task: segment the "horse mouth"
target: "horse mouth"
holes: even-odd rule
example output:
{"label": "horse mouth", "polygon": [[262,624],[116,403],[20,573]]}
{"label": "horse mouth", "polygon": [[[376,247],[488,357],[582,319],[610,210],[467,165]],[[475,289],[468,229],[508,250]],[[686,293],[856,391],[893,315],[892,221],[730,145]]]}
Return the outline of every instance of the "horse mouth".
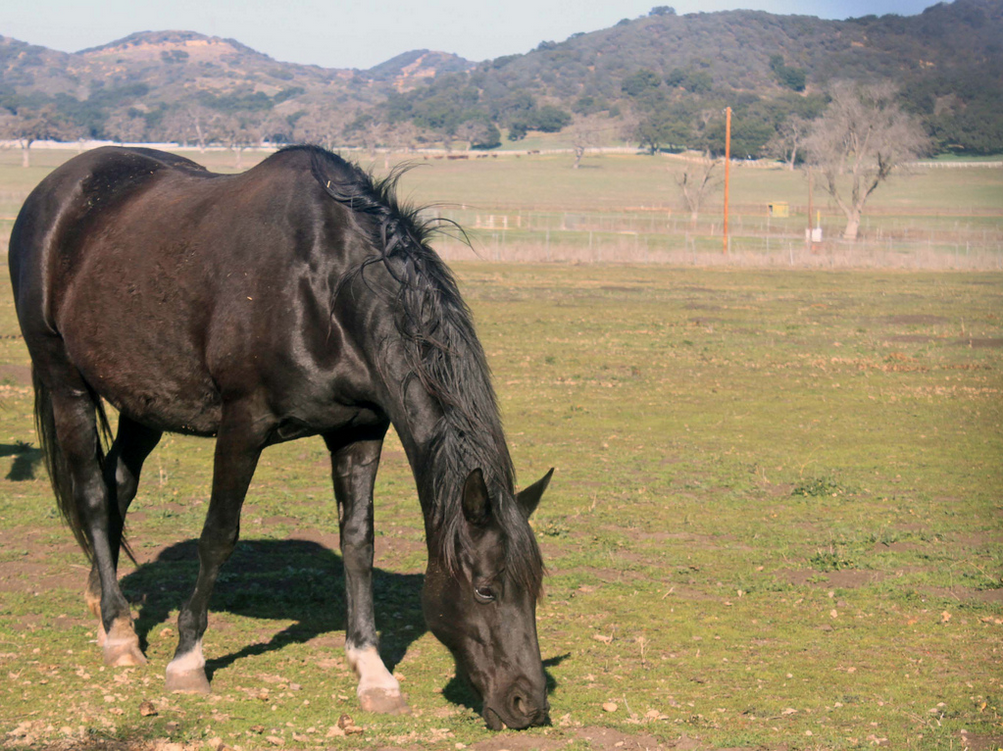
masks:
{"label": "horse mouth", "polygon": [[507,721],[503,719],[500,713],[496,710],[488,706],[484,706],[482,716],[488,728],[495,731],[499,731],[504,729],[521,730],[533,726],[550,724],[549,707],[542,712],[520,718],[511,718]]}
{"label": "horse mouth", "polygon": [[487,706],[486,705],[483,709],[482,715],[489,729],[496,731],[501,731],[507,727],[499,714],[493,709]]}

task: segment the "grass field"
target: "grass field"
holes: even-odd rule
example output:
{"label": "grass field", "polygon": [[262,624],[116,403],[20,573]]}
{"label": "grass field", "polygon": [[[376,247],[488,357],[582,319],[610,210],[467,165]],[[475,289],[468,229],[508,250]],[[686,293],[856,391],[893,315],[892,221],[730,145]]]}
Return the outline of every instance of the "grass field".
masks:
{"label": "grass field", "polygon": [[[516,156],[503,154],[451,159],[440,156],[408,157],[416,167],[403,178],[402,188],[420,204],[435,204],[433,211],[467,227],[475,251],[458,241],[441,241],[439,251],[450,260],[671,263],[704,266],[814,268],[901,268],[1003,270],[1003,168],[916,168],[880,187],[868,202],[858,243],[845,243],[838,239],[846,221],[821,190],[815,190],[814,205],[825,241],[808,252],[804,245],[808,198],[807,181],[801,172],[736,164],[732,168],[729,254],[722,255],[722,190],[713,194],[695,224],[683,208],[676,180],[687,162],[680,157],[610,154],[586,157],[580,169],[571,169],[571,155]],[[74,150],[34,150],[30,169],[21,168],[17,150],[0,151],[0,250],[7,239],[14,216],[27,193],[52,167],[74,155]],[[218,171],[233,171],[234,155],[228,151],[188,152],[184,154]],[[379,173],[402,157],[378,155],[373,163],[366,154],[354,156]],[[788,218],[767,217],[767,204],[786,201],[792,213]],[[261,152],[244,152],[243,164],[249,166],[265,156]]]}
{"label": "grass field", "polygon": [[[344,594],[329,466],[321,440],[297,441],[265,452],[245,507],[241,543],[216,588],[205,646],[215,693],[209,699],[162,693],[163,670],[175,647],[177,610],[195,582],[194,543],[205,514],[211,472],[212,442],[167,436],[148,461],[128,525],[140,565],[121,570],[151,665],[121,671],[103,668],[81,594],[86,575],[83,558],[58,519],[34,435],[28,358],[15,319],[9,281],[0,273],[0,747],[139,749],[165,751],[278,748],[596,749],[1003,749],[1003,274],[996,271],[1003,234],[1003,170],[985,168],[924,170],[876,192],[863,246],[828,245],[809,255],[797,245],[805,215],[768,223],[760,208],[780,200],[803,212],[804,180],[784,171],[741,167],[734,171],[735,246],[721,269],[719,218],[705,215],[695,229],[675,201],[673,159],[607,155],[571,171],[569,156],[427,161],[404,177],[405,192],[470,227],[479,257],[525,263],[487,263],[448,239],[437,244],[453,262],[492,366],[513,454],[524,484],[555,465],[557,474],[533,522],[550,572],[538,614],[541,648],[551,683],[552,727],[498,735],[485,730],[474,700],[454,678],[449,654],[424,628],[418,598],[425,558],[422,519],[402,448],[391,435],[377,485],[377,614],[384,654],[409,696],[414,716],[390,719],[356,711],[354,678],[343,658]],[[0,151],[0,252],[22,199],[41,178],[73,152],[37,150],[27,170],[16,152]],[[842,269],[878,265],[975,268],[989,271]],[[232,153],[191,154],[216,169],[231,169]],[[336,723],[348,713],[364,732],[344,738]],[[820,201],[827,235],[839,218]]]}
{"label": "grass field", "polygon": [[[425,557],[420,510],[399,442],[389,440],[377,488],[377,590],[384,651],[416,710],[408,719],[367,715],[355,709],[353,678],[343,658],[343,596],[336,516],[322,441],[298,441],[266,451],[245,507],[242,541],[216,589],[206,647],[215,692],[209,699],[162,693],[162,672],[175,646],[177,609],[194,582],[194,539],[205,515],[212,447],[209,441],[169,436],[150,458],[129,525],[141,567],[123,566],[124,588],[135,604],[150,666],[117,670],[103,668],[80,594],[87,570],[55,513],[33,434],[27,356],[13,314],[9,283],[0,284],[0,687],[0,743],[5,747],[241,748],[776,749],[995,749],[1003,745],[1003,550],[999,499],[1003,496],[1003,274],[717,270],[634,266],[459,263],[456,267],[493,368],[513,455],[524,483],[556,465],[558,473],[533,522],[550,571],[539,613],[540,643],[552,684],[552,727],[496,736],[485,730],[470,696],[453,679],[449,654],[424,629],[417,597]],[[344,712],[364,731],[345,739],[333,729]]]}

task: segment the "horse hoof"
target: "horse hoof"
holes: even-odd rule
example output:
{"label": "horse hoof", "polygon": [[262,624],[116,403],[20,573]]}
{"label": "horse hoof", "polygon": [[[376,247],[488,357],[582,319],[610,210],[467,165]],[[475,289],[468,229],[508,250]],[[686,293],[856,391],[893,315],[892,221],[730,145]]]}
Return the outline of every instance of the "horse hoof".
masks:
{"label": "horse hoof", "polygon": [[147,660],[139,648],[138,641],[113,644],[106,640],[103,646],[103,657],[105,665],[115,667],[126,667],[139,666],[147,664]]}
{"label": "horse hoof", "polygon": [[99,644],[101,645],[105,664],[109,666],[122,667],[143,665],[148,662],[139,647],[139,641],[133,629],[131,619],[125,617],[119,619],[114,622],[110,631],[105,635],[102,627],[99,632]]}
{"label": "horse hoof", "polygon": [[398,715],[403,714],[410,714],[411,710],[400,691],[393,691],[386,689],[374,688],[360,692],[358,696],[361,707],[364,711],[382,714]]}
{"label": "horse hoof", "polygon": [[170,671],[166,673],[166,683],[165,687],[167,692],[176,692],[210,694],[211,690],[209,682],[203,669],[180,672],[172,672]]}

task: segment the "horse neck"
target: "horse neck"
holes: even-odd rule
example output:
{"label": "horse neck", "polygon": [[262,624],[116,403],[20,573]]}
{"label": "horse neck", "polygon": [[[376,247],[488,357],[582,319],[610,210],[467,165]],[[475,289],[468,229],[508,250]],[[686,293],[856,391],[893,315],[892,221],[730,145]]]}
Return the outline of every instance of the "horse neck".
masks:
{"label": "horse neck", "polygon": [[464,405],[469,409],[463,410],[446,400],[430,394],[415,375],[405,375],[400,381],[400,388],[392,389],[390,413],[392,422],[409,459],[425,520],[427,542],[432,553],[442,534],[449,534],[462,511],[461,501],[464,482],[471,471],[478,468],[484,473],[486,483],[494,496],[513,493],[514,479],[512,465],[494,403]]}

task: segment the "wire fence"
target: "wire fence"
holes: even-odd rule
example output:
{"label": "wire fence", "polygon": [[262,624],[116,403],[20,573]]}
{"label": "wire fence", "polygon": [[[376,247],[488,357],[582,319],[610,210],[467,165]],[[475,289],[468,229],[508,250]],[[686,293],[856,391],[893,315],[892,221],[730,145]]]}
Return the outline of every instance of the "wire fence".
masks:
{"label": "wire fence", "polygon": [[[849,243],[840,239],[844,224],[839,216],[822,216],[818,223],[823,241],[808,245],[805,236],[807,217],[803,214],[780,218],[767,215],[764,207],[755,213],[745,212],[732,215],[726,248],[720,215],[707,213],[695,217],[666,209],[640,209],[617,212],[529,211],[484,211],[473,209],[437,209],[434,216],[455,222],[465,229],[469,246],[455,232],[434,240],[435,249],[447,260],[481,259],[499,262],[566,263],[661,263],[707,265],[833,268],[838,267],[1003,270],[1003,212],[966,215],[951,214],[910,216],[873,214],[863,216],[858,240]],[[14,218],[0,215],[0,252],[5,254]]]}
{"label": "wire fence", "polygon": [[806,216],[779,218],[764,215],[737,214],[731,219],[726,246],[720,216],[692,216],[664,210],[650,210],[606,213],[529,211],[487,212],[469,209],[437,210],[436,215],[465,227],[470,246],[453,236],[439,238],[434,246],[447,260],[480,259],[500,262],[643,263],[690,263],[700,265],[741,265],[834,267],[945,268],[1003,270],[1003,214],[971,217],[945,216],[924,217],[919,222],[900,216],[865,216],[856,242],[841,240],[844,223],[837,217],[823,217],[818,224],[822,241],[809,244],[806,240]]}

